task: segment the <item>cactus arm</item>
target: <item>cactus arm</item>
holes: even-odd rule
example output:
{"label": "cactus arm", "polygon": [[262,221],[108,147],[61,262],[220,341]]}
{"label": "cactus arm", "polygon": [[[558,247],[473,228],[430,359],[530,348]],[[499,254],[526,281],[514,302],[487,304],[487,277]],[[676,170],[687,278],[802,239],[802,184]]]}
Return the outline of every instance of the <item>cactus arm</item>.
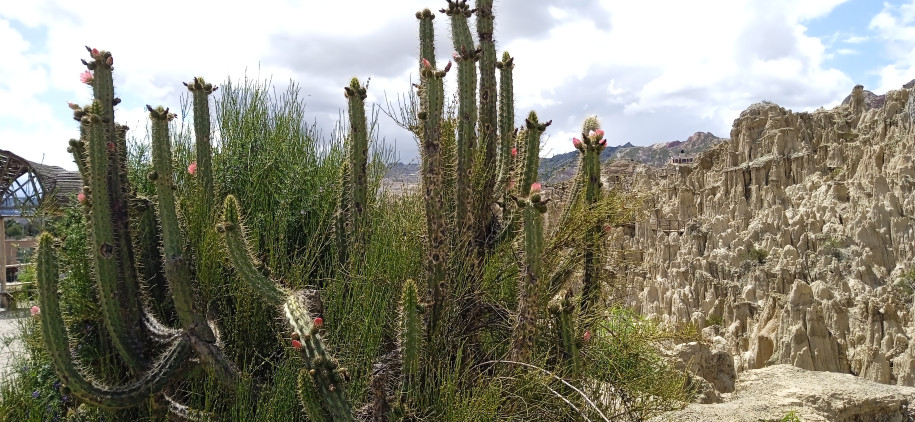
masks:
{"label": "cactus arm", "polygon": [[535,112],[531,111],[528,117],[525,121],[525,146],[523,151],[518,154],[524,154],[524,165],[519,188],[521,195],[525,197],[531,195],[531,185],[537,180],[538,174],[540,139],[542,134],[545,130],[552,122],[551,120],[544,123],[540,123]]}
{"label": "cactus arm", "polygon": [[492,215],[492,206],[498,199],[493,195],[498,177],[497,158],[499,142],[497,135],[498,117],[496,104],[498,99],[495,73],[497,61],[493,34],[494,29],[493,0],[476,0],[476,28],[481,51],[479,55],[479,145],[482,151],[473,173],[480,178],[475,204],[474,217],[475,242],[478,248],[484,249],[491,245],[492,229],[490,222]]}
{"label": "cactus arm", "polygon": [[[514,108],[513,85],[513,59],[506,50],[503,54],[502,60],[496,62],[496,66],[499,70],[499,105],[498,109],[499,117],[499,130],[500,144],[498,157],[499,177],[498,192],[506,192],[508,180],[511,175],[511,150],[514,137]],[[503,194],[503,201],[508,196]]]}
{"label": "cactus arm", "polygon": [[223,221],[218,229],[224,236],[230,262],[242,279],[258,293],[263,299],[268,301],[271,305],[278,306],[282,305],[290,293],[276,286],[274,282],[262,274],[257,267],[261,265],[253,256],[249,249],[244,237],[243,228],[241,224],[239,205],[234,195],[227,195],[224,202]]}
{"label": "cactus arm", "polygon": [[184,84],[192,94],[193,100],[193,114],[195,138],[196,160],[197,165],[196,176],[201,183],[203,208],[205,215],[209,215],[213,208],[214,188],[212,170],[211,124],[209,110],[209,95],[218,89],[200,77],[195,77],[191,83]]}
{"label": "cactus arm", "polygon": [[[106,152],[107,168],[103,175],[107,181],[108,209],[112,226],[113,238],[113,253],[118,276],[117,285],[117,296],[123,319],[119,322],[124,325],[134,355],[140,356],[144,353],[142,345],[142,329],[140,312],[139,286],[131,242],[128,212],[128,189],[126,159],[126,126],[116,124],[114,120],[114,108],[121,100],[114,97],[113,74],[113,58],[110,52],[94,50],[87,48],[93,59],[85,65],[93,72],[92,84],[93,94],[97,105],[92,112],[99,117],[104,128],[103,135],[94,137],[91,141],[101,144]],[[129,363],[132,370],[136,371],[140,369]],[[97,171],[94,167],[90,166],[89,172]],[[127,357],[128,361],[139,359],[134,357]],[[98,166],[97,160],[93,165]]]}
{"label": "cactus arm", "polygon": [[355,237],[353,245],[360,245],[364,243],[365,221],[365,215],[367,208],[367,172],[368,138],[365,108],[366,89],[360,85],[358,79],[352,78],[349,86],[345,88],[345,96],[348,100],[350,135],[351,142],[349,150],[349,167],[351,174],[351,185],[352,191],[351,198],[352,204],[350,215],[353,233]]}
{"label": "cactus arm", "polygon": [[132,371],[138,373],[145,369],[141,358],[142,344],[132,331],[132,307],[126,306],[126,302],[136,301],[136,297],[125,297],[122,288],[117,259],[115,234],[109,192],[109,167],[107,140],[105,134],[105,127],[99,114],[100,105],[96,100],[90,108],[90,113],[82,118],[88,123],[88,160],[91,176],[89,181],[90,191],[89,201],[91,234],[93,245],[93,262],[99,290],[100,306],[107,329],[119,354]]}
{"label": "cactus arm", "polygon": [[326,422],[330,421],[330,416],[323,406],[323,401],[318,393],[318,388],[315,384],[311,375],[309,369],[303,368],[299,371],[298,378],[298,386],[297,390],[300,401],[305,410],[305,412],[309,419],[314,422]]}
{"label": "cactus arm", "polygon": [[[596,116],[591,116],[585,119],[582,128],[582,138],[581,148],[583,153],[582,160],[581,184],[584,185],[584,196],[585,204],[589,207],[598,202],[601,196],[600,163],[600,153],[606,146],[606,142],[599,128],[600,124]],[[582,312],[585,312],[600,299],[601,290],[598,278],[599,266],[596,241],[600,234],[600,226],[596,225],[588,229],[584,253],[584,270],[582,290]],[[593,130],[601,133],[592,135]]]}
{"label": "cactus arm", "polygon": [[116,387],[102,386],[88,380],[81,375],[72,360],[66,331],[59,304],[57,291],[59,272],[56,254],[54,253],[50,234],[45,233],[40,238],[38,256],[38,278],[40,293],[39,301],[42,312],[41,314],[42,336],[55,370],[64,385],[80,398],[99,406],[114,408],[130,407],[143,402],[152,394],[159,392],[171,379],[187,358],[189,341],[186,335],[180,335],[173,338],[170,346],[152,368],[140,378],[124,386]]}
{"label": "cactus arm", "polygon": [[432,312],[429,322],[429,334],[434,331],[444,303],[444,286],[446,279],[446,267],[449,254],[449,246],[446,238],[445,199],[442,170],[444,167],[442,153],[442,119],[444,102],[443,79],[450,67],[450,61],[444,70],[438,71],[430,66],[423,69],[422,78],[423,92],[427,109],[421,111],[419,118],[422,123],[423,137],[421,144],[423,162],[421,171],[424,189],[428,242],[428,276],[427,281],[429,290],[432,294]]}
{"label": "cactus arm", "polygon": [[168,131],[168,122],[176,116],[161,107],[154,109],[147,105],[152,123],[152,155],[157,196],[164,257],[164,272],[173,296],[178,319],[191,338],[191,346],[208,366],[214,369],[221,382],[227,385],[234,385],[238,373],[216,345],[216,337],[202,313],[197,308],[191,282],[191,272],[182,250],[180,233],[174,192],[170,142]]}
{"label": "cactus arm", "polygon": [[[314,320],[309,314],[303,297],[279,287],[259,270],[244,238],[244,229],[237,200],[229,194],[224,202],[223,221],[217,230],[224,234],[230,262],[239,274],[263,299],[276,306],[281,307],[289,325],[300,340],[301,349],[308,375],[318,394],[323,400],[324,409],[333,421],[353,421],[352,409],[343,389],[343,376],[336,360],[330,355],[314,324]],[[312,396],[308,391],[310,385],[300,385],[303,404],[307,409],[312,409],[310,402],[305,400]]]}
{"label": "cactus arm", "polygon": [[476,143],[476,134],[475,130],[477,118],[476,97],[477,74],[475,64],[478,54],[474,47],[474,44],[467,19],[473,14],[465,0],[448,1],[448,9],[442,9],[441,12],[447,14],[451,20],[452,38],[458,70],[458,91],[459,95],[456,176],[456,193],[455,236],[461,239],[471,218],[471,209],[472,187],[470,175],[473,164],[473,154]]}
{"label": "cactus arm", "polygon": [[401,300],[400,319],[400,340],[403,380],[402,391],[407,392],[412,390],[413,383],[419,378],[419,358],[422,347],[423,328],[421,316],[419,312],[420,308],[419,298],[415,282],[408,279],[404,284]]}

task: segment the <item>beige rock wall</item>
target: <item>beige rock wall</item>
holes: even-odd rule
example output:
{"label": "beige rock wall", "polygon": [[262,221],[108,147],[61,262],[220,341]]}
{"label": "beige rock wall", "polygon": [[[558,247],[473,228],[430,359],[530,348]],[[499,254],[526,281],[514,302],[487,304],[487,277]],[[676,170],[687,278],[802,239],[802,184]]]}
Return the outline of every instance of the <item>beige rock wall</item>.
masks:
{"label": "beige rock wall", "polygon": [[[851,373],[882,383],[915,386],[915,322],[911,292],[896,285],[915,265],[915,94],[912,90],[890,91],[881,108],[866,109],[860,85],[847,105],[826,111],[795,113],[773,104],[758,104],[746,109],[734,123],[730,140],[699,156],[695,164],[657,172],[643,168],[635,170],[635,188],[649,195],[645,219],[636,225],[633,236],[618,237],[619,246],[645,251],[642,271],[632,273],[628,306],[673,327],[720,325],[738,372],[783,363],[811,370]],[[682,230],[660,231],[656,219],[678,219]]]}

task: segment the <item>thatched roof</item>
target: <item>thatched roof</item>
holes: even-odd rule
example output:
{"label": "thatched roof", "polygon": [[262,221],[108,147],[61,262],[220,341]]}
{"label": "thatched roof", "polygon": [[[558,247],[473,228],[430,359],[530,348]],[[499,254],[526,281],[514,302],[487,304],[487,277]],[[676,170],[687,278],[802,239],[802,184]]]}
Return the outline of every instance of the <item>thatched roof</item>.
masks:
{"label": "thatched roof", "polygon": [[66,170],[60,167],[41,164],[27,160],[7,150],[0,150],[0,208],[0,215],[18,215],[41,206],[49,210],[53,210],[70,204],[83,185],[79,172]]}

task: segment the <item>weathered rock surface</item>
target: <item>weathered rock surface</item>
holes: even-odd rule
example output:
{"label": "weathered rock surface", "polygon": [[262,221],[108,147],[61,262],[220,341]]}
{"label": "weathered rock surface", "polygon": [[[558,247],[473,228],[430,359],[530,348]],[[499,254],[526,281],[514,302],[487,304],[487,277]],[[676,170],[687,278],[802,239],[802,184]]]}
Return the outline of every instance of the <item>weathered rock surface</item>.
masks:
{"label": "weathered rock surface", "polygon": [[809,371],[789,365],[776,365],[765,368],[746,371],[739,375],[734,393],[722,395],[725,402],[717,404],[692,404],[679,411],[666,413],[653,421],[706,421],[739,422],[779,421],[791,412],[804,422],[821,421],[837,422],[856,421],[871,421],[900,422],[913,420],[915,414],[911,408],[915,400],[915,388],[886,385],[872,382],[849,374]]}
{"label": "weathered rock surface", "polygon": [[[744,111],[734,123],[730,140],[698,156],[693,165],[670,167],[660,173],[645,166],[625,166],[634,189],[647,195],[647,218],[616,236],[620,247],[642,251],[641,268],[628,273],[631,290],[626,293],[629,307],[674,328],[720,326],[720,335],[738,373],[778,364],[790,364],[799,368],[852,374],[880,383],[915,386],[915,313],[911,312],[915,262],[915,92],[911,87],[886,93],[880,107],[866,105],[863,87],[854,88],[849,102],[831,110],[796,113],[773,104],[757,104]],[[619,180],[619,174],[608,174],[608,181]]]}

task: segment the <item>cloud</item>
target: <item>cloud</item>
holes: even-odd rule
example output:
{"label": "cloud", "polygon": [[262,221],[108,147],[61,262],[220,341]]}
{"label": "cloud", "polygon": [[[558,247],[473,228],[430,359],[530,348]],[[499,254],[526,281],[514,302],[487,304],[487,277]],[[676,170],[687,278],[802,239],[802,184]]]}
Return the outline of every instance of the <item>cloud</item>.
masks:
{"label": "cloud", "polygon": [[[76,3],[59,0],[12,1],[0,11],[0,42],[6,53],[0,64],[0,94],[6,101],[0,107],[3,129],[0,148],[23,148],[31,158],[46,152],[54,164],[73,167],[59,143],[75,133],[64,102],[89,100],[88,90],[78,80],[85,44],[114,51],[118,94],[124,99],[117,118],[135,127],[133,134],[142,137],[145,103],[178,107],[184,88],[180,83],[200,74],[215,83],[230,78],[271,78],[280,92],[291,79],[300,84],[308,115],[328,134],[345,103],[341,90],[352,76],[371,81],[368,102],[378,104],[407,90],[416,77],[417,23],[413,13],[425,7],[442,8],[444,1],[408,0],[399,3],[369,1],[303,3],[290,0],[261,0],[256,7],[237,8],[226,5],[211,9],[199,2],[168,0],[131,4],[110,0],[87,0]],[[828,67],[823,41],[806,33],[805,21],[826,17],[842,0],[736,0],[629,2],[610,0],[574,0],[548,3],[528,0],[496,0],[496,50],[508,50],[515,58],[516,124],[520,124],[529,110],[536,109],[543,120],[553,119],[545,152],[571,151],[568,141],[587,113],[601,115],[612,143],[646,144],[684,138],[699,130],[725,136],[734,118],[749,104],[766,99],[796,109],[811,109],[836,103],[851,89],[852,82],[841,70]],[[404,160],[416,158],[415,139],[382,115],[380,135],[398,147]],[[436,12],[437,54],[441,64],[452,54],[447,17]],[[906,10],[889,7],[888,15],[872,22],[872,28],[904,28],[906,22],[897,15]],[[445,88],[453,93],[455,72],[451,72]],[[893,64],[903,70],[908,62]]]}
{"label": "cloud", "polygon": [[911,0],[907,3],[898,5],[884,3],[883,10],[870,20],[869,28],[875,31],[878,39],[883,42],[891,62],[877,70],[880,78],[879,86],[876,92],[883,92],[893,89],[897,89],[915,77],[915,24],[915,0]]}

